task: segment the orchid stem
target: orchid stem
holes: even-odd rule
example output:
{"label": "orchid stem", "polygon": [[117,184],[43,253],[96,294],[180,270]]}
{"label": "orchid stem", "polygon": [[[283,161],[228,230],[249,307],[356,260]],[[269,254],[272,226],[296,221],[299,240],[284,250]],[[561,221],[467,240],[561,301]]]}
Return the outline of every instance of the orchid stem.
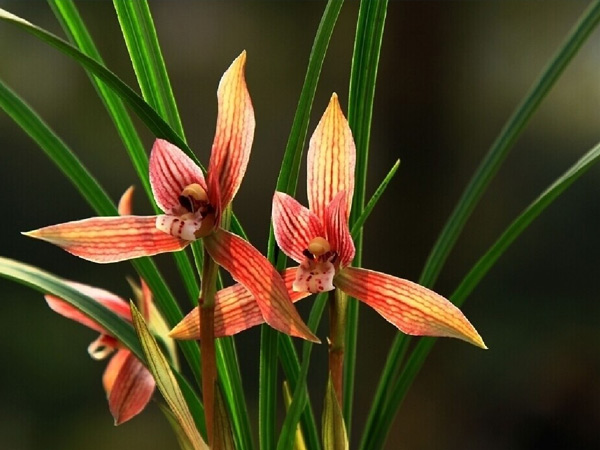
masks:
{"label": "orchid stem", "polygon": [[204,405],[208,441],[209,445],[213,445],[214,425],[215,387],[217,376],[215,349],[214,326],[214,311],[218,266],[205,249],[204,252],[204,262],[202,270],[202,281],[201,296],[199,300],[199,315],[201,334],[200,348],[202,363],[202,390]]}
{"label": "orchid stem", "polygon": [[345,336],[347,304],[347,297],[345,293],[338,289],[329,292],[330,327],[329,346],[329,365],[332,382],[340,407],[343,403],[343,379],[344,363],[345,341]]}

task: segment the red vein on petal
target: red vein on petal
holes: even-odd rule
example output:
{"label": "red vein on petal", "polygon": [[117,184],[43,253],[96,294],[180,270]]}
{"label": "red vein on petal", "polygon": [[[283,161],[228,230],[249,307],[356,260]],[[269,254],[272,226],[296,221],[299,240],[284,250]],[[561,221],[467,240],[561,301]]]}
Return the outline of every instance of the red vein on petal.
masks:
{"label": "red vein on petal", "polygon": [[124,361],[114,382],[108,398],[110,411],[115,420],[116,426],[129,420],[142,411],[148,403],[154,390],[155,384],[154,380],[151,374],[133,354],[129,353]]}
{"label": "red vein on petal", "polygon": [[337,250],[339,257],[341,266],[344,267],[350,264],[354,257],[355,253],[355,248],[351,234],[348,226],[346,210],[347,211],[345,202],[347,197],[345,191],[340,191],[328,206],[326,211],[327,219],[327,237],[333,249]]}
{"label": "red vein on petal", "polygon": [[307,247],[309,242],[314,238],[318,236],[325,237],[325,231],[318,217],[313,213],[298,202],[292,197],[284,193],[276,192],[273,198],[273,206],[272,211],[274,232],[276,240],[279,246],[285,254],[300,264],[305,258],[303,252]]}
{"label": "red vein on petal", "polygon": [[209,176],[218,181],[220,196],[220,207],[225,208],[235,195],[244,176],[249,159],[254,134],[255,122],[252,104],[245,80],[244,72],[247,53],[243,52],[230,66],[221,79],[217,93],[218,101],[218,113],[216,130],[209,165]]}
{"label": "red vein on petal", "polygon": [[50,226],[29,232],[24,234],[28,236],[44,240],[59,246],[72,254],[88,260],[100,263],[114,262],[162,253],[181,250],[189,243],[162,232],[155,227],[156,216],[121,216],[117,217],[97,217]]}
{"label": "red vein on petal", "polygon": [[[124,319],[131,322],[131,314],[128,303],[120,297],[108,291],[98,288],[74,282],[67,282],[68,285],[85,295],[89,296]],[[94,320],[69,303],[58,297],[48,294],[44,296],[49,307],[55,312],[65,317],[103,334],[111,334]]]}
{"label": "red vein on petal", "polygon": [[302,320],[294,308],[280,275],[262,254],[246,241],[231,233],[219,230],[204,239],[205,247],[217,263],[230,272],[233,278],[245,286],[253,295],[266,322],[274,328],[287,334],[318,342],[318,340]]}
{"label": "red vein on petal", "polygon": [[179,205],[178,198],[183,188],[190,184],[197,183],[206,189],[206,184],[200,168],[182,151],[174,145],[162,139],[157,139],[154,144],[150,158],[150,180],[155,199],[163,211],[168,212]]}
{"label": "red vein on petal", "polygon": [[[351,205],[354,186],[354,175],[356,152],[354,143],[348,123],[341,110],[336,94],[333,94],[329,104],[311,138],[307,158],[307,189],[310,209],[316,213],[320,218],[324,219],[326,207],[339,191],[346,190],[347,200],[347,205]],[[348,208],[347,214],[351,213]]]}
{"label": "red vein on petal", "polygon": [[487,348],[476,330],[458,308],[442,296],[418,284],[383,273],[358,268],[348,267],[339,272],[334,281],[337,286],[351,296],[363,301],[373,308],[386,319],[406,334],[429,336],[442,336],[459,338],[483,348]]}
{"label": "red vein on petal", "polygon": [[[215,310],[214,321],[215,337],[231,336],[254,326],[265,323],[259,307],[251,293],[242,284],[238,283],[217,292],[215,298]],[[196,307],[181,320],[170,332],[169,336],[175,339],[186,340],[196,340],[200,339],[201,324],[198,319],[198,308]],[[282,277],[293,303],[312,294],[306,292],[293,292],[292,284],[295,279],[296,268],[290,268],[285,270]]]}

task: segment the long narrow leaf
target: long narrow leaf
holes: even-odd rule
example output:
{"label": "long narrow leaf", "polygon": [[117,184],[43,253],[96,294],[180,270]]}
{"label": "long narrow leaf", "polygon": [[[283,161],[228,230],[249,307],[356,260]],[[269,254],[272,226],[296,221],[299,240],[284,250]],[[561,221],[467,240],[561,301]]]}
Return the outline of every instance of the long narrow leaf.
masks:
{"label": "long narrow leaf", "polygon": [[[113,3],[118,16],[122,31],[143,97],[174,130],[185,139],[183,129],[164,62],[150,10],[147,1],[125,2],[115,0]],[[218,370],[228,408],[232,411],[232,419],[237,440],[244,448],[253,449],[250,421],[241,382],[241,377],[237,376],[239,369],[235,355],[235,342],[230,338],[226,344],[218,341],[216,347]],[[194,298],[198,296],[198,286],[194,277],[191,273],[191,267],[183,251],[177,254],[182,260],[177,261],[179,269],[186,283],[192,290]],[[202,262],[199,258],[202,253],[202,241],[196,241],[191,245],[199,274],[202,269]]]}
{"label": "long narrow leaf", "polygon": [[114,0],[113,4],[115,9],[143,97],[170,125],[178,135],[185,139],[183,129],[162,54],[154,25],[148,4],[145,0],[127,1]]}
{"label": "long narrow leaf", "polygon": [[[360,6],[352,62],[349,96],[348,119],[355,141],[357,154],[355,190],[350,221],[352,227],[363,212],[366,194],[366,182],[371,124],[377,73],[387,10],[388,0],[362,0]],[[346,316],[346,332],[343,399],[342,409],[349,437],[351,435],[352,415],[358,322],[358,302],[352,298],[348,298]],[[362,231],[355,240],[356,252],[353,265],[360,266],[362,257]]]}
{"label": "long narrow leaf", "polygon": [[329,376],[327,385],[323,411],[322,424],[323,446],[325,450],[348,450],[349,444],[341,409],[332,382],[331,376]]}
{"label": "long narrow leaf", "polygon": [[[99,79],[89,71],[88,72],[94,86],[107,109],[118,131],[140,180],[148,196],[152,199],[152,194],[148,178],[148,159],[144,147],[126,110],[120,98]],[[84,53],[102,64],[102,59],[72,0],[49,0],[48,2],[61,25],[71,41]]]}
{"label": "long narrow leaf", "polygon": [[145,359],[138,340],[131,325],[97,301],[83,294],[67,284],[66,281],[50,273],[36,267],[17,261],[8,258],[0,257],[0,276],[7,278],[32,288],[43,294],[51,294],[64,300],[90,317],[108,331],[135,354],[141,360]]}
{"label": "long narrow leaf", "polygon": [[[117,215],[116,207],[102,188],[66,145],[31,108],[4,84],[0,80],[0,106],[40,147],[74,185],[98,215]],[[163,313],[171,327],[181,320],[183,316],[171,292],[152,261],[148,258],[140,258],[131,262],[141,276],[146,280],[154,295],[159,308]],[[180,345],[196,376],[198,378],[199,354],[197,347],[190,342],[180,341]]]}
{"label": "long narrow leaf", "polygon": [[400,165],[400,160],[397,160],[380,184],[367,203],[361,214],[354,222],[351,231],[352,238],[356,241],[361,233],[362,227],[377,203],[385,191],[389,183],[397,171]]}
{"label": "long narrow leaf", "polygon": [[[145,191],[156,212],[160,212],[154,201],[149,181],[148,170],[148,158],[145,149],[129,115],[120,98],[105,84],[89,70],[86,71],[99,95],[106,107],[109,114],[115,125]],[[49,0],[50,5],[70,40],[84,53],[102,64],[102,59],[88,31],[75,6],[71,0]],[[173,254],[184,281],[185,286],[191,301],[195,304],[199,290],[194,273],[184,251]]]}
{"label": "long narrow leaf", "polygon": [[[45,30],[5,10],[0,8],[0,19],[17,26],[72,58],[103,81],[109,87],[125,102],[157,137],[163,138],[176,145],[181,149],[195,162],[202,167],[196,156],[190,149],[185,142],[144,100],[114,74],[101,64],[83,53],[68,43]],[[232,219],[232,231],[244,238],[245,234],[235,215]]]}
{"label": "long narrow leaf", "polygon": [[197,450],[208,450],[208,447],[200,435],[197,428],[176,378],[166,358],[163,354],[156,340],[150,332],[142,316],[132,302],[130,305],[134,327],[136,331],[146,358],[148,364],[148,368],[154,377],[157,386],[193,448]]}
{"label": "long narrow leaf", "polygon": [[[597,0],[586,10],[541,74],[508,121],[493,144],[471,180],[445,226],[429,256],[420,278],[420,283],[429,286],[433,285],[445,261],[471,213],[511,149],[542,101],[556,82],[569,63],[600,21],[600,1]],[[392,386],[382,384],[383,380],[389,380],[387,374],[397,372],[400,362],[392,360],[389,355],[397,352],[399,347],[404,345],[403,340],[409,339],[406,335],[398,334],[389,352],[378,390],[388,391]],[[361,449],[376,449],[370,439],[381,440],[381,431],[374,432],[372,428],[365,428]],[[371,408],[371,412],[382,411],[382,404],[376,401]],[[415,363],[412,356],[407,363],[407,367]],[[387,428],[383,434],[387,435]],[[426,342],[432,341],[426,338]]]}
{"label": "long narrow leaf", "polygon": [[[516,218],[483,256],[479,260],[463,280],[450,298],[456,305],[461,306],[468,296],[498,259],[508,248],[546,208],[581,176],[600,160],[600,143],[587,153],[547,189]],[[387,404],[380,414],[380,421],[376,423],[372,430],[370,442],[362,448],[369,449],[382,448],[396,413],[407,392],[436,341],[433,337],[419,340],[408,361],[394,385],[388,392]]]}
{"label": "long narrow leaf", "polygon": [[541,103],[580,48],[600,21],[600,1],[595,1],[584,13],[581,18],[571,31],[561,46],[545,68],[509,119],[494,142],[466,188],[434,246],[427,260],[419,283],[430,287],[435,281],[452,248],[470,215],[516,141]]}
{"label": "long narrow leaf", "polygon": [[72,58],[99,78],[125,101],[153,133],[157,137],[165,139],[179,147],[199,165],[198,159],[185,142],[154,110],[136,93],[113,73],[97,61],[83,53],[75,47],[47,31],[5,10],[0,8],[0,19],[14,25],[35,36]]}
{"label": "long narrow leaf", "polygon": [[[310,114],[322,66],[333,30],[344,0],[329,0],[324,11],[315,36],[301,93],[283,158],[276,189],[291,195],[295,193],[303,151],[309,124]],[[275,448],[275,434],[274,429],[277,398],[277,332],[263,325],[261,332],[259,409],[259,437],[261,448],[269,450]],[[309,448],[317,450],[320,446],[314,418],[311,408],[307,408],[307,412],[302,415],[302,423]],[[286,373],[287,379],[296,378],[299,370],[298,361],[294,347],[289,339],[282,338],[279,345],[287,347],[286,351],[280,352],[280,358],[291,356],[282,366],[294,369],[295,373]],[[275,259],[276,247],[273,231],[271,226],[268,243],[268,258],[275,263],[279,271],[286,267],[286,256],[280,252]]]}

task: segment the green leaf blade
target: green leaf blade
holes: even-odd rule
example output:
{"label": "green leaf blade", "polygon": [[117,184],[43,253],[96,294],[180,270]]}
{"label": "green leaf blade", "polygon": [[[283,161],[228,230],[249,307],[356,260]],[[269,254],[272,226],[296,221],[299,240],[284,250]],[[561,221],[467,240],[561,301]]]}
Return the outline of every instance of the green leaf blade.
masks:
{"label": "green leaf blade", "polygon": [[[366,183],[371,125],[377,74],[388,4],[388,0],[363,0],[360,5],[352,61],[348,108],[348,119],[356,144],[356,171],[355,189],[350,219],[350,224],[352,228],[363,213],[366,195]],[[343,405],[344,418],[349,436],[351,433],[352,417],[358,324],[359,305],[357,299],[349,298],[346,314],[346,330]],[[362,231],[354,238],[356,250],[353,265],[360,266],[362,257]]]}
{"label": "green leaf blade", "polygon": [[129,53],[143,97],[163,118],[173,129],[180,136],[184,139],[184,132],[160,47],[154,24],[147,1],[143,0],[133,1],[124,1],[115,0],[113,3]]}
{"label": "green leaf blade", "polygon": [[95,300],[83,294],[67,284],[65,280],[36,267],[4,257],[0,257],[0,276],[7,278],[34,289],[43,294],[51,294],[64,300],[84,313],[102,326],[127,347],[140,359],[144,359],[140,345],[130,324]]}
{"label": "green leaf blade", "polygon": [[201,437],[196,426],[185,399],[174,374],[154,337],[150,332],[142,316],[132,302],[130,305],[134,327],[140,341],[149,369],[155,380],[157,386],[182,429],[187,437],[190,444],[196,450],[208,450],[208,447]]}
{"label": "green leaf blade", "polygon": [[341,408],[334,389],[331,374],[328,379],[326,390],[322,420],[322,424],[323,446],[324,450],[349,450],[349,444]]}

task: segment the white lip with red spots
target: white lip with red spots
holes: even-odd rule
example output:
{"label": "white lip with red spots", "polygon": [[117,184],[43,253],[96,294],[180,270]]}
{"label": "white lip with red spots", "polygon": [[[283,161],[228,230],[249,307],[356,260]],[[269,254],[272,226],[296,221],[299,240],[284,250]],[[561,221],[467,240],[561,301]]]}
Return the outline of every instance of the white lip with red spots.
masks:
{"label": "white lip with red spots", "polygon": [[304,251],[305,258],[298,268],[296,274],[296,278],[291,288],[297,292],[304,292],[317,293],[329,291],[334,289],[333,281],[336,271],[334,264],[337,256],[336,252],[331,251],[331,247],[328,241],[321,237],[316,237],[309,242],[307,247]]}
{"label": "white lip with red spots", "polygon": [[296,277],[292,287],[295,292],[303,292],[318,293],[334,290],[333,279],[335,272],[334,265],[329,261],[320,262],[308,259],[297,268]]}

